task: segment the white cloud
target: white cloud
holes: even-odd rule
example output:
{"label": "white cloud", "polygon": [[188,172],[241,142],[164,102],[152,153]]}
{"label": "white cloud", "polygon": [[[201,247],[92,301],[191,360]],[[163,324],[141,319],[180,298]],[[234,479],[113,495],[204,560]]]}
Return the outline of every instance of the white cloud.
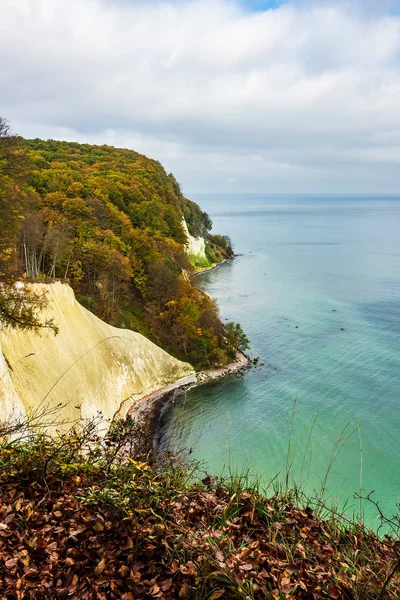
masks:
{"label": "white cloud", "polygon": [[199,191],[232,189],[233,179],[239,191],[371,191],[400,192],[397,170],[400,153],[400,18],[388,12],[372,13],[364,2],[352,3],[340,1],[286,4],[273,11],[249,13],[232,0],[153,1],[59,0],[0,0],[0,90],[0,114],[8,117],[17,131],[26,136],[52,137],[127,146],[157,158],[180,179],[186,189]]}

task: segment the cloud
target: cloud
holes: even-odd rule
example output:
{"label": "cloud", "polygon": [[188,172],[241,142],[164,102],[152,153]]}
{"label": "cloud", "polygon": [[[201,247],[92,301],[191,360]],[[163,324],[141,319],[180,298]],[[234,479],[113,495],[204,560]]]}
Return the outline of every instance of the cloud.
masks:
{"label": "cloud", "polygon": [[0,113],[12,120],[14,129],[27,136],[51,137],[127,146],[157,158],[180,179],[187,191],[232,191],[233,178],[238,191],[399,191],[397,174],[400,146],[400,18],[390,12],[396,2],[377,15],[367,8],[368,2],[350,3],[345,0],[285,3],[274,10],[252,12],[232,0],[153,1],[61,0],[0,0],[0,51],[2,58],[0,69]]}

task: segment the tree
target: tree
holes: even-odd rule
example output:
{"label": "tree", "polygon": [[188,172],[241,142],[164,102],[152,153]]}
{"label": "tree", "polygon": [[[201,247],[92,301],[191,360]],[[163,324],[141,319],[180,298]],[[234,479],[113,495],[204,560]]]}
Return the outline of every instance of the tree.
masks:
{"label": "tree", "polygon": [[8,121],[2,117],[0,117],[0,162],[1,170],[4,171],[5,170],[6,162],[9,158],[12,151],[15,147],[16,143],[16,136],[12,132]]}
{"label": "tree", "polygon": [[[12,158],[16,156],[16,137],[12,133],[8,123],[4,118],[0,117],[0,219],[2,226],[0,230],[0,327],[9,326],[24,329],[38,331],[42,328],[50,328],[56,331],[56,327],[51,319],[42,320],[41,312],[46,305],[46,292],[33,289],[18,281],[17,255],[16,250],[21,219],[21,205],[25,194],[15,179],[15,170]],[[14,173],[14,179],[10,178],[10,173]]]}
{"label": "tree", "polygon": [[0,314],[1,323],[20,327],[41,326],[39,309],[44,298],[32,298],[28,304],[28,294],[39,287],[17,284],[18,280],[69,278],[76,293],[87,301],[99,317],[121,326],[129,323],[179,358],[187,360],[200,367],[229,361],[239,340],[234,335],[230,346],[216,306],[210,299],[195,288],[190,277],[191,268],[185,248],[186,236],[181,222],[184,213],[191,235],[204,237],[207,243],[206,250],[215,256],[212,262],[219,262],[231,254],[229,239],[210,235],[211,221],[198,205],[186,199],[174,177],[166,173],[160,163],[130,150],[51,140],[25,140],[13,134],[7,121],[1,119],[0,125],[0,279],[2,287]]}
{"label": "tree", "polygon": [[208,214],[202,211],[200,207],[195,203],[187,199],[184,199],[182,209],[190,234],[195,237],[202,237],[206,239],[208,237],[208,233],[212,227],[212,222]]}
{"label": "tree", "polygon": [[160,307],[167,303],[170,300],[177,294],[179,287],[179,281],[176,276],[176,275],[164,261],[160,260],[152,263],[148,268],[149,276],[146,293],[147,298],[152,302],[154,302]]}
{"label": "tree", "polygon": [[226,339],[230,350],[232,354],[238,350],[244,353],[250,346],[250,342],[239,323],[230,322],[225,325],[225,329]]}
{"label": "tree", "polygon": [[28,161],[26,155],[22,150],[20,138],[12,132],[9,122],[4,118],[0,116],[0,174],[21,178],[28,168]]}
{"label": "tree", "polygon": [[34,278],[35,279],[39,277],[44,253],[44,249],[45,227],[43,221],[43,215],[40,213],[33,213],[25,216],[22,229],[22,244],[26,275],[30,278]]}
{"label": "tree", "polygon": [[10,327],[33,331],[37,333],[42,329],[51,329],[56,334],[59,330],[51,318],[42,319],[42,311],[47,305],[47,294],[46,290],[36,290],[32,288],[28,288],[25,284],[16,282],[9,282],[0,280],[0,323],[1,327]]}
{"label": "tree", "polygon": [[[53,223],[50,224],[45,236],[44,245],[44,249],[48,258],[48,265],[47,276],[51,278],[56,278],[56,268],[59,267],[62,260],[68,253],[70,257],[72,252],[71,243],[71,228],[68,222],[62,218],[56,218]],[[68,272],[68,262],[66,268],[64,274]]]}

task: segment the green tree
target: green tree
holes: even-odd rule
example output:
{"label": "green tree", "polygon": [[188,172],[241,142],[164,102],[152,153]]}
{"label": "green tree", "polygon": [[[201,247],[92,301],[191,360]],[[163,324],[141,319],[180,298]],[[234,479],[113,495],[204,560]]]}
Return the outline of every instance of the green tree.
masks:
{"label": "green tree", "polygon": [[250,342],[242,328],[240,324],[234,322],[230,322],[225,325],[225,331],[227,343],[229,348],[232,353],[238,351],[245,352],[250,346]]}

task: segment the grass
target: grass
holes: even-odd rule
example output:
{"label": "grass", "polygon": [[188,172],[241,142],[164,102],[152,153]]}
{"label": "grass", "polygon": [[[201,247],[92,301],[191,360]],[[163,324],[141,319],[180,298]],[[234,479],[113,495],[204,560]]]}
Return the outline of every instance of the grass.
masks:
{"label": "grass", "polygon": [[209,268],[213,266],[213,263],[208,260],[204,255],[189,253],[188,255],[188,259],[191,265],[195,267],[197,269],[205,269]]}
{"label": "grass", "polygon": [[295,484],[279,485],[276,480],[267,495],[261,490],[261,481],[251,476],[248,467],[237,473],[230,469],[224,478],[214,478],[204,474],[195,462],[188,463],[168,454],[153,466],[130,456],[132,421],[118,421],[104,440],[96,437],[94,423],[52,439],[41,432],[20,441],[14,427],[12,440],[7,437],[7,427],[0,428],[3,441],[0,447],[0,597],[9,600],[68,598],[79,599],[206,599],[333,599],[395,600],[400,597],[399,559],[400,551],[398,533],[380,538],[360,523],[350,520],[326,505],[324,492],[309,499]]}

